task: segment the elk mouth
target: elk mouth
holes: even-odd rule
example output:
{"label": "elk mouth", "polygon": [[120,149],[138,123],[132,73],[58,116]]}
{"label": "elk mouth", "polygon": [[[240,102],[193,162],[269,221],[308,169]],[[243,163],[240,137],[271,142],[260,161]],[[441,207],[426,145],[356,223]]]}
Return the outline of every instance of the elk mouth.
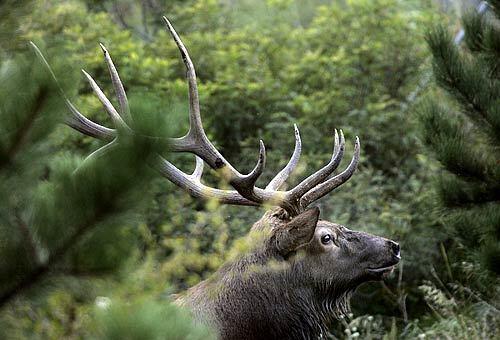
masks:
{"label": "elk mouth", "polygon": [[386,263],[380,267],[371,268],[367,268],[369,273],[381,275],[388,274],[393,271],[394,267],[398,264],[401,258],[399,255],[394,257],[393,257],[389,263]]}
{"label": "elk mouth", "polygon": [[397,264],[393,264],[388,266],[375,268],[368,268],[369,273],[380,274],[388,273],[392,271],[396,265]]}

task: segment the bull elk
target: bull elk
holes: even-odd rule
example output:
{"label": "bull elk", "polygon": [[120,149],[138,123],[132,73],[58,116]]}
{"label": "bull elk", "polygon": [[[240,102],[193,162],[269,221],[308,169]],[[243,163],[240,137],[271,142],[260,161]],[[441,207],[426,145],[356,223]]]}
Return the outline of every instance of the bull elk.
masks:
{"label": "bull elk", "polygon": [[[221,339],[311,339],[325,336],[329,326],[339,315],[347,313],[350,294],[363,282],[382,279],[400,261],[400,246],[393,241],[362,232],[352,231],[341,225],[319,219],[319,207],[307,208],[313,203],[347,181],[353,174],[359,161],[360,143],[356,136],[353,156],[347,168],[336,175],[332,175],[339,165],[344,154],[345,142],[343,133],[335,131],[333,152],[329,163],[289,190],[279,190],[297,165],[301,151],[301,137],[295,125],[295,148],[287,165],[263,188],[256,187],[256,182],[263,171],[266,161],[265,144],[260,140],[260,153],[254,169],[248,174],[242,174],[227,161],[208,139],[202,127],[195,69],[185,46],[167,18],[163,17],[167,27],[179,49],[186,68],[189,93],[189,131],[182,137],[169,139],[170,150],[174,152],[186,152],[196,155],[196,166],[193,174],[186,174],[160,155],[156,156],[155,167],[162,175],[194,197],[202,199],[214,199],[223,204],[274,207],[255,223],[247,237],[254,243],[251,250],[223,266],[207,280],[201,282],[176,298],[176,303],[190,309],[196,319],[213,327]],[[109,115],[116,129],[111,129],[98,124],[83,116],[70,101],[65,100],[73,116],[66,123],[81,133],[109,142],[104,149],[116,141],[118,129],[125,129],[133,133],[126,94],[118,73],[106,48],[101,44],[119,106],[117,111],[90,75],[83,71],[91,86]],[[209,187],[201,182],[204,162],[217,172],[232,186],[233,190],[225,190]]]}

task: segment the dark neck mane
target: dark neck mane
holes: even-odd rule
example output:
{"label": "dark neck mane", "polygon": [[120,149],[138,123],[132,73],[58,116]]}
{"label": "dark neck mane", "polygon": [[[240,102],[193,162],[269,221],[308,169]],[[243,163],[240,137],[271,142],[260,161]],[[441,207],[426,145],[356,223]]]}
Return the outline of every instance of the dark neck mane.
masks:
{"label": "dark neck mane", "polygon": [[222,339],[316,339],[322,334],[326,335],[329,327],[335,319],[349,311],[349,303],[350,291],[332,284],[327,284],[311,287],[310,278],[304,278],[297,274],[301,265],[291,265],[282,259],[269,257],[269,253],[253,254],[245,256],[223,267],[210,279],[192,288],[186,297],[188,304],[201,319],[206,318],[218,329]]}

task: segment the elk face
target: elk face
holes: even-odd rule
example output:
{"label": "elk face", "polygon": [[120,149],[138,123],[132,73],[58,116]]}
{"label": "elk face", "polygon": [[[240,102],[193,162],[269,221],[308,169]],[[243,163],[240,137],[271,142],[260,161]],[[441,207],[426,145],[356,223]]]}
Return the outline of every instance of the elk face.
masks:
{"label": "elk face", "polygon": [[352,231],[342,225],[318,219],[320,209],[314,208],[306,211],[296,217],[277,233],[277,244],[282,254],[286,256],[295,255],[292,261],[296,262],[305,276],[313,281],[322,285],[334,285],[339,288],[354,288],[365,281],[380,280],[386,275],[390,273],[401,258],[399,245],[395,242],[382,237],[375,236],[364,232]]}
{"label": "elk face", "polygon": [[322,281],[335,276],[337,280],[344,284],[354,284],[372,280],[380,280],[385,275],[391,272],[400,259],[400,248],[397,243],[387,239],[369,234],[364,232],[352,231],[341,225],[325,221],[319,221],[315,229],[314,235],[310,243],[306,246],[304,250],[311,255],[309,261],[313,262],[322,269],[319,273],[314,273]]}

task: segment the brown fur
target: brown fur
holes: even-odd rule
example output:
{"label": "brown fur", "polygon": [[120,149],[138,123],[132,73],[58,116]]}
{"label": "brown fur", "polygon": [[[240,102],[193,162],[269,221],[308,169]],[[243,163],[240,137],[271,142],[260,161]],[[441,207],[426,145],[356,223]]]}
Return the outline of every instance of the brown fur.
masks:
{"label": "brown fur", "polygon": [[[394,242],[365,233],[351,231],[344,227],[330,222],[318,220],[319,210],[312,207],[291,220],[283,209],[278,208],[267,212],[253,227],[247,238],[254,245],[251,251],[224,265],[210,278],[189,289],[184,295],[178,298],[176,302],[189,308],[197,320],[208,324],[217,329],[220,339],[315,339],[326,333],[329,326],[339,315],[347,313],[350,293],[362,282],[380,279],[385,271],[372,273],[369,268],[389,267],[399,262],[399,249]],[[321,242],[321,237],[328,233],[335,240],[326,245]]]}

